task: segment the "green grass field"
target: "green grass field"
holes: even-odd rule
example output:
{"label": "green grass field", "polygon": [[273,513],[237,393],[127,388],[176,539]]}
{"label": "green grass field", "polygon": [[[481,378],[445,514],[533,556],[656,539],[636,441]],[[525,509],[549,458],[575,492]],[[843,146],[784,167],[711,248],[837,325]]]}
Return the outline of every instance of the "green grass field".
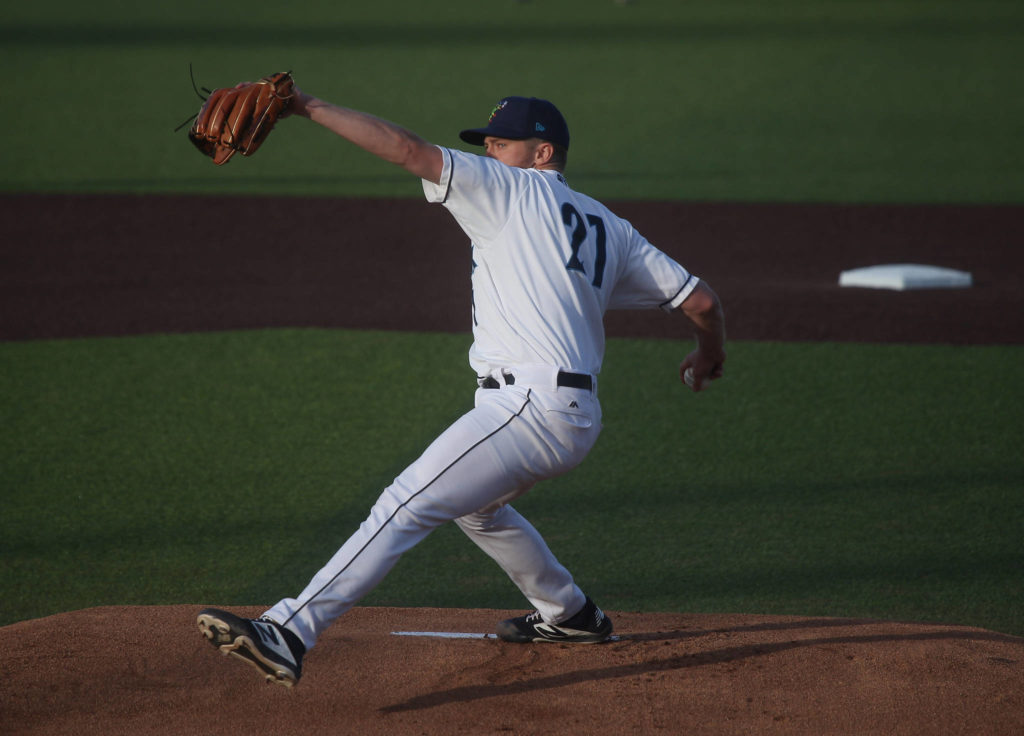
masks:
{"label": "green grass field", "polygon": [[[209,88],[287,68],[309,92],[404,123],[439,145],[457,145],[457,129],[482,124],[497,98],[531,93],[557,101],[574,130],[569,175],[575,187],[600,198],[677,200],[1024,203],[1019,74],[1024,62],[1024,4],[1013,2],[823,0],[804,2],[639,0],[628,6],[597,0],[336,3],[298,0],[286,9],[235,2],[133,5],[105,0],[84,4],[62,0],[8,7],[0,31],[10,112],[0,120],[0,192],[114,192],[417,197],[418,184],[301,120],[285,121],[256,157],[216,169],[172,129],[198,108],[187,67]],[[1024,635],[1024,461],[1020,452],[1024,355],[1020,347],[733,343],[728,378],[700,397],[681,391],[674,375],[682,347],[668,342],[613,340],[601,382],[607,429],[593,455],[577,472],[541,486],[519,504],[592,594],[608,609],[861,616],[965,623]],[[379,490],[471,401],[466,336],[305,330],[0,344],[0,624],[100,604],[200,603],[261,604],[295,592],[362,519]],[[518,607],[524,604],[509,582],[453,528],[442,528],[406,557],[366,604]],[[408,382],[407,355],[425,362],[425,381]]]}
{"label": "green grass field", "polygon": [[757,1],[640,0],[626,7],[607,0],[557,0],[426,3],[404,0],[357,4],[308,0],[262,9],[233,0],[218,3],[130,4],[105,0],[84,4],[67,1],[18,5],[6,10],[0,41],[9,70],[5,96],[20,103],[0,123],[0,190],[114,191],[419,196],[416,184],[302,120],[285,121],[257,157],[216,170],[173,128],[199,108],[187,72],[191,62],[200,85],[215,88],[283,69],[292,69],[301,87],[324,97],[401,122],[441,145],[458,145],[457,130],[483,124],[496,100],[511,93],[550,97],[564,110],[574,134],[570,174],[575,187],[600,198],[802,201],[1024,202],[1024,154],[1019,143],[1024,101],[1019,92],[1019,71],[1024,65],[1024,5],[1010,1],[901,0]]}
{"label": "green grass field", "polygon": [[[519,504],[588,589],[610,609],[792,613],[946,621],[1024,634],[1022,556],[1024,459],[1019,452],[1019,417],[1024,413],[1023,348],[740,343],[731,349],[729,376],[707,393],[695,396],[679,387],[675,369],[684,346],[665,341],[613,340],[601,385],[606,427],[595,453],[576,472],[538,487]],[[195,602],[255,604],[294,594],[361,521],[382,487],[471,402],[472,375],[464,361],[469,336],[307,330],[1,344],[0,368],[11,380],[1,394],[4,508],[0,523],[0,623],[98,604]],[[441,529],[407,557],[366,603],[487,607],[525,605],[501,572],[453,527]],[[410,383],[402,355],[418,355],[420,380]]]}

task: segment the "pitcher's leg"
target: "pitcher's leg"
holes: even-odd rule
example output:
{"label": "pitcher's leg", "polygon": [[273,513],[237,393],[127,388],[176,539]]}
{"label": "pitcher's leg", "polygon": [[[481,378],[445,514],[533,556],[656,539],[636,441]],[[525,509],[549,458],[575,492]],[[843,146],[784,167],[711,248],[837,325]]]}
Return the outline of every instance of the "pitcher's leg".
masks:
{"label": "pitcher's leg", "polygon": [[520,416],[530,402],[527,394],[517,397],[504,392],[500,401],[485,401],[450,427],[384,491],[359,529],[315,576],[297,598],[283,599],[265,615],[295,631],[309,650],[323,630],[372,590],[395,564],[400,556],[445,522],[515,495],[534,483],[539,472],[534,463],[524,461],[523,456],[543,458],[530,426]]}
{"label": "pitcher's leg", "polygon": [[386,489],[372,508],[369,516],[324,566],[315,575],[298,597],[284,599],[266,612],[266,616],[292,629],[301,639],[307,650],[313,647],[320,633],[373,589],[393,567],[404,552],[416,545],[447,518],[411,509],[403,502],[399,490],[393,486]]}
{"label": "pitcher's leg", "polygon": [[537,530],[521,515],[508,504],[496,510],[469,514],[455,520],[464,533],[496,562],[507,574],[547,622],[558,622],[572,616],[584,606],[587,597],[575,583],[569,571],[559,562]]}

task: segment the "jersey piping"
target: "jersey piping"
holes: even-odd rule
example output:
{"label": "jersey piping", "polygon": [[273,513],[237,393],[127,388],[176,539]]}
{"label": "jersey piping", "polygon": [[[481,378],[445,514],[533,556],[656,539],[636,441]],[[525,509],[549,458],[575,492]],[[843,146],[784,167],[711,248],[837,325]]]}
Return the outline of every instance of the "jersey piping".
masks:
{"label": "jersey piping", "polygon": [[440,202],[442,205],[447,201],[452,188],[453,176],[455,163],[454,158],[449,155],[444,149],[442,149],[443,157],[448,160],[449,164],[448,177],[444,196]]}
{"label": "jersey piping", "polygon": [[691,274],[689,276],[680,289],[669,299],[664,302],[659,306],[663,309],[672,304],[690,285],[692,281],[697,277]]}

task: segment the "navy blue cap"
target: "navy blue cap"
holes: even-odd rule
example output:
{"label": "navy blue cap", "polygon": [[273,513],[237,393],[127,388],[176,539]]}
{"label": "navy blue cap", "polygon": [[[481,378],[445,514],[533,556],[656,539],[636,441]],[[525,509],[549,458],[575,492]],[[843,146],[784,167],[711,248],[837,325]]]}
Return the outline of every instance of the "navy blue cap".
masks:
{"label": "navy blue cap", "polygon": [[485,137],[489,136],[514,140],[523,140],[535,137],[569,149],[569,133],[567,124],[563,116],[551,102],[543,99],[512,96],[502,99],[492,111],[486,127],[463,130],[459,135],[462,140],[473,145],[483,145]]}

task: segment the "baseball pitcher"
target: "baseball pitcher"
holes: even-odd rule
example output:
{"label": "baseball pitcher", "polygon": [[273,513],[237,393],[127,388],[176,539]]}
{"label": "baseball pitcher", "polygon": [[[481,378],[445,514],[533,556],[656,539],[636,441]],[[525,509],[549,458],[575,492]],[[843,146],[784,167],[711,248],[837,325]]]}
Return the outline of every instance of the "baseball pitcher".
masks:
{"label": "baseball pitcher", "polygon": [[613,622],[588,597],[531,524],[509,504],[539,481],[567,472],[579,464],[593,447],[602,427],[597,385],[605,347],[603,316],[607,309],[653,308],[682,313],[697,346],[682,359],[678,374],[694,392],[723,375],[724,317],[714,290],[647,241],[632,225],[595,200],[572,189],[564,175],[571,140],[565,119],[552,103],[538,98],[506,97],[493,109],[485,126],[461,131],[460,139],[483,152],[482,156],[432,145],[405,128],[366,113],[331,104],[293,87],[282,116],[304,117],[420,179],[427,201],[446,207],[470,240],[473,340],[468,359],[477,377],[474,407],[447,429],[384,490],[359,528],[295,597],[281,600],[255,621],[213,608],[200,611],[197,625],[214,646],[251,664],[267,679],[290,687],[300,679],[303,655],[313,647],[321,633],[379,583],[402,555],[440,525],[452,520],[506,572],[536,610],[497,624],[497,634],[504,641],[594,643],[610,638]]}

